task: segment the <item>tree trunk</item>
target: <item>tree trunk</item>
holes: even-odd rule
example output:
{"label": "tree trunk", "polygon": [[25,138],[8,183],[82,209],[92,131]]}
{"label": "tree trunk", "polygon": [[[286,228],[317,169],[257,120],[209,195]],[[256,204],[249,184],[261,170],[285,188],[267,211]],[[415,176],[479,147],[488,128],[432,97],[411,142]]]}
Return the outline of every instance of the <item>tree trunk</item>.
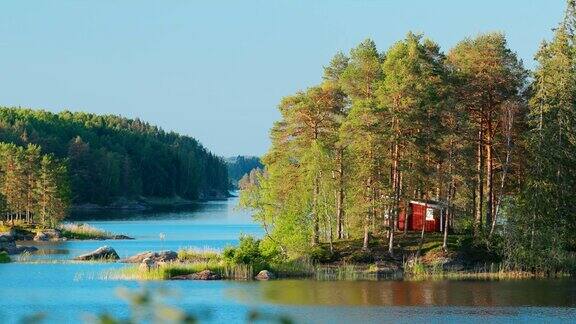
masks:
{"label": "tree trunk", "polygon": [[369,251],[369,243],[370,235],[369,226],[368,222],[365,224],[364,231],[363,245],[362,250],[365,251]]}
{"label": "tree trunk", "polygon": [[364,197],[370,204],[369,210],[365,211],[364,230],[364,235],[362,251],[369,251],[370,228],[373,201],[372,200],[372,177],[368,177],[366,187],[366,191]]}
{"label": "tree trunk", "polygon": [[492,222],[494,202],[493,181],[493,158],[492,139],[493,139],[491,122],[489,121],[488,125],[485,148],[486,148],[486,185],[487,195],[486,218],[486,226],[491,226]]}
{"label": "tree trunk", "polygon": [[421,254],[422,249],[424,241],[425,227],[426,221],[424,215],[424,219],[422,225],[421,235],[419,245],[416,256],[416,258],[419,258]]}
{"label": "tree trunk", "polygon": [[452,218],[453,209],[452,206],[452,201],[455,194],[455,188],[454,179],[452,179],[449,186],[448,191],[447,199],[446,210],[444,214],[443,243],[443,249],[446,253],[448,250],[447,244],[448,238],[448,234],[450,226],[450,222]]}
{"label": "tree trunk", "polygon": [[505,185],[513,148],[512,145],[512,130],[514,123],[514,112],[509,106],[506,112],[506,123],[505,127],[506,135],[506,156],[504,164],[502,168],[502,173],[500,186],[500,190],[498,198],[495,204],[494,213],[490,230],[489,237],[493,235],[497,221],[501,203],[504,196]]}
{"label": "tree trunk", "polygon": [[314,176],[313,195],[313,204],[312,208],[313,226],[312,242],[311,242],[313,246],[318,244],[319,242],[319,226],[318,207],[319,185],[319,181],[318,176]]}
{"label": "tree trunk", "polygon": [[389,236],[388,249],[389,254],[392,256],[395,254],[393,250],[394,246],[395,219],[399,212],[400,185],[399,162],[399,146],[397,142],[394,146],[393,165],[393,188],[394,198],[393,200],[394,204],[392,212],[389,218],[389,228],[390,232]]}
{"label": "tree trunk", "polygon": [[343,161],[343,151],[341,148],[338,153],[339,157],[338,178],[338,187],[336,201],[337,199],[337,216],[336,214],[337,220],[337,237],[339,240],[343,239],[344,214],[344,183],[343,176],[344,178]]}
{"label": "tree trunk", "polygon": [[474,234],[478,235],[482,223],[483,199],[484,195],[483,190],[483,147],[482,143],[483,133],[481,129],[478,134],[477,152],[476,181],[475,217],[474,222]]}

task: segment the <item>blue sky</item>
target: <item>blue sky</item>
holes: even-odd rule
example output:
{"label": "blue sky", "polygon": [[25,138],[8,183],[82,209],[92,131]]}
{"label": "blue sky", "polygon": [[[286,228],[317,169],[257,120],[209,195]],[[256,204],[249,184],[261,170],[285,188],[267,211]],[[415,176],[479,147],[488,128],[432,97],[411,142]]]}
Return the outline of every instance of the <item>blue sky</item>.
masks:
{"label": "blue sky", "polygon": [[374,39],[382,52],[409,31],[420,32],[439,43],[445,52],[463,38],[487,31],[502,31],[507,35],[510,47],[522,58],[528,67],[534,67],[532,58],[542,40],[551,36],[551,32],[563,15],[565,0],[489,0],[479,1],[435,0],[372,1],[334,0],[191,1],[177,0],[91,1],[5,0],[0,3],[0,105],[40,108],[52,111],[68,110],[118,114],[129,117],[137,117],[166,129],[195,137],[216,154],[227,156],[241,154],[262,155],[269,147],[268,130],[279,117],[276,107],[282,97],[321,81],[322,68],[338,50],[346,51],[367,37]]}

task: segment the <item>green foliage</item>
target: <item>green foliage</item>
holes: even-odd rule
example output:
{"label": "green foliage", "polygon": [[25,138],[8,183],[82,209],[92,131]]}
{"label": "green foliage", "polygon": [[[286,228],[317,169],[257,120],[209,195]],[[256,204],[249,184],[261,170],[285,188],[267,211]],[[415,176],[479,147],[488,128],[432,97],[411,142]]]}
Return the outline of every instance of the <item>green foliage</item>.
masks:
{"label": "green foliage", "polygon": [[507,214],[507,223],[505,229],[505,255],[510,266],[539,271],[556,271],[564,269],[574,270],[573,266],[576,261],[576,256],[569,251],[573,248],[576,225],[576,160],[576,83],[576,36],[574,28],[576,3],[569,0],[564,20],[556,29],[552,40],[544,42],[536,56],[538,65],[534,73],[533,91],[529,107],[528,121],[531,131],[526,135],[527,151],[526,157],[531,161],[523,185],[518,195],[514,198]]}
{"label": "green foliage", "polygon": [[259,157],[247,156],[238,156],[236,157],[227,159],[226,162],[227,164],[228,176],[231,186],[235,188],[239,188],[239,181],[253,170],[256,169],[263,169],[262,163]]}
{"label": "green foliage", "polygon": [[67,159],[72,194],[71,199],[76,204],[89,203],[108,204],[117,200],[121,197],[134,198],[141,196],[152,197],[171,197],[176,195],[186,199],[203,199],[226,195],[229,185],[226,165],[225,161],[209,152],[193,138],[168,132],[137,119],[129,119],[111,115],[100,116],[93,114],[71,112],[67,111],[57,114],[39,110],[0,107],[0,141],[12,143],[23,146],[29,143],[39,145],[44,153],[51,153],[58,159]]}
{"label": "green foliage", "polygon": [[497,235],[493,235],[490,239],[486,238],[475,237],[470,235],[466,235],[458,237],[457,246],[457,250],[461,255],[462,258],[472,265],[481,264],[500,263],[503,259],[503,253],[502,238]]}
{"label": "green foliage", "polygon": [[45,227],[55,227],[68,213],[70,193],[66,167],[63,161],[57,160],[52,154],[41,154],[40,146],[29,144],[24,148],[10,143],[0,143],[0,217],[12,222],[22,220],[29,222],[35,222]]}
{"label": "green foliage", "polygon": [[11,262],[11,258],[9,257],[8,253],[4,251],[0,251],[0,263],[7,263]]}
{"label": "green foliage", "polygon": [[338,258],[338,254],[323,246],[314,246],[316,247],[312,247],[308,253],[308,258],[309,256],[310,260],[316,263],[329,263],[334,261]]}
{"label": "green foliage", "polygon": [[251,266],[255,272],[258,272],[265,269],[269,269],[270,265],[269,262],[270,258],[274,256],[269,254],[263,255],[261,248],[261,241],[251,236],[242,236],[239,241],[239,245],[235,247],[228,247],[223,250],[223,259],[230,264],[237,265],[242,264]]}

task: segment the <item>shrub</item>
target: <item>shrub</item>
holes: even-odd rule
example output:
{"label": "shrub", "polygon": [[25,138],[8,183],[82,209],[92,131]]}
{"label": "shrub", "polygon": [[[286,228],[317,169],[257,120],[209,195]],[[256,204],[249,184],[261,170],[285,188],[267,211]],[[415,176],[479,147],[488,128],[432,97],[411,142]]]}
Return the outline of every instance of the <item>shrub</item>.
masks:
{"label": "shrub", "polygon": [[314,262],[323,263],[328,263],[332,262],[337,259],[337,254],[324,247],[318,246],[314,246],[308,253],[309,258]]}
{"label": "shrub", "polygon": [[500,263],[502,260],[502,246],[503,242],[501,237],[498,235],[493,235],[491,239],[483,238],[476,238],[467,235],[459,238],[457,243],[459,252],[466,261],[471,264],[482,263]]}
{"label": "shrub", "polygon": [[268,263],[273,264],[278,264],[286,262],[286,255],[282,253],[278,245],[270,240],[262,239],[259,244],[259,248],[262,256]]}
{"label": "shrub", "polygon": [[7,252],[3,251],[1,251],[0,254],[0,263],[7,263],[11,262],[11,258],[9,256]]}
{"label": "shrub", "polygon": [[374,262],[374,258],[372,254],[368,252],[360,251],[356,252],[352,253],[349,257],[349,261],[351,262],[358,263],[370,263]]}
{"label": "shrub", "polygon": [[237,265],[242,264],[251,266],[255,272],[257,272],[269,268],[269,262],[263,254],[260,248],[260,240],[257,239],[251,236],[241,236],[239,244],[237,247],[226,247],[223,252],[223,257],[226,262],[230,264]]}

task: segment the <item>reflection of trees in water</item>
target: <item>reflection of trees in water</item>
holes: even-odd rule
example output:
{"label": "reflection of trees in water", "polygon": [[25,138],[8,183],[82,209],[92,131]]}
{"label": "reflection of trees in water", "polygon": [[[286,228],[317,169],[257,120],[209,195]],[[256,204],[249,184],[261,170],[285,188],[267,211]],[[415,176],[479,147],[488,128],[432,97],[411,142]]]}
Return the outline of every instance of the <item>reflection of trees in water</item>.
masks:
{"label": "reflection of trees in water", "polygon": [[562,280],[500,281],[423,281],[419,282],[399,281],[331,281],[291,280],[281,280],[277,281],[248,284],[234,287],[241,290],[233,293],[234,297],[247,302],[264,302],[290,305],[377,306],[482,306],[486,307],[497,306],[576,306],[576,281]]}

